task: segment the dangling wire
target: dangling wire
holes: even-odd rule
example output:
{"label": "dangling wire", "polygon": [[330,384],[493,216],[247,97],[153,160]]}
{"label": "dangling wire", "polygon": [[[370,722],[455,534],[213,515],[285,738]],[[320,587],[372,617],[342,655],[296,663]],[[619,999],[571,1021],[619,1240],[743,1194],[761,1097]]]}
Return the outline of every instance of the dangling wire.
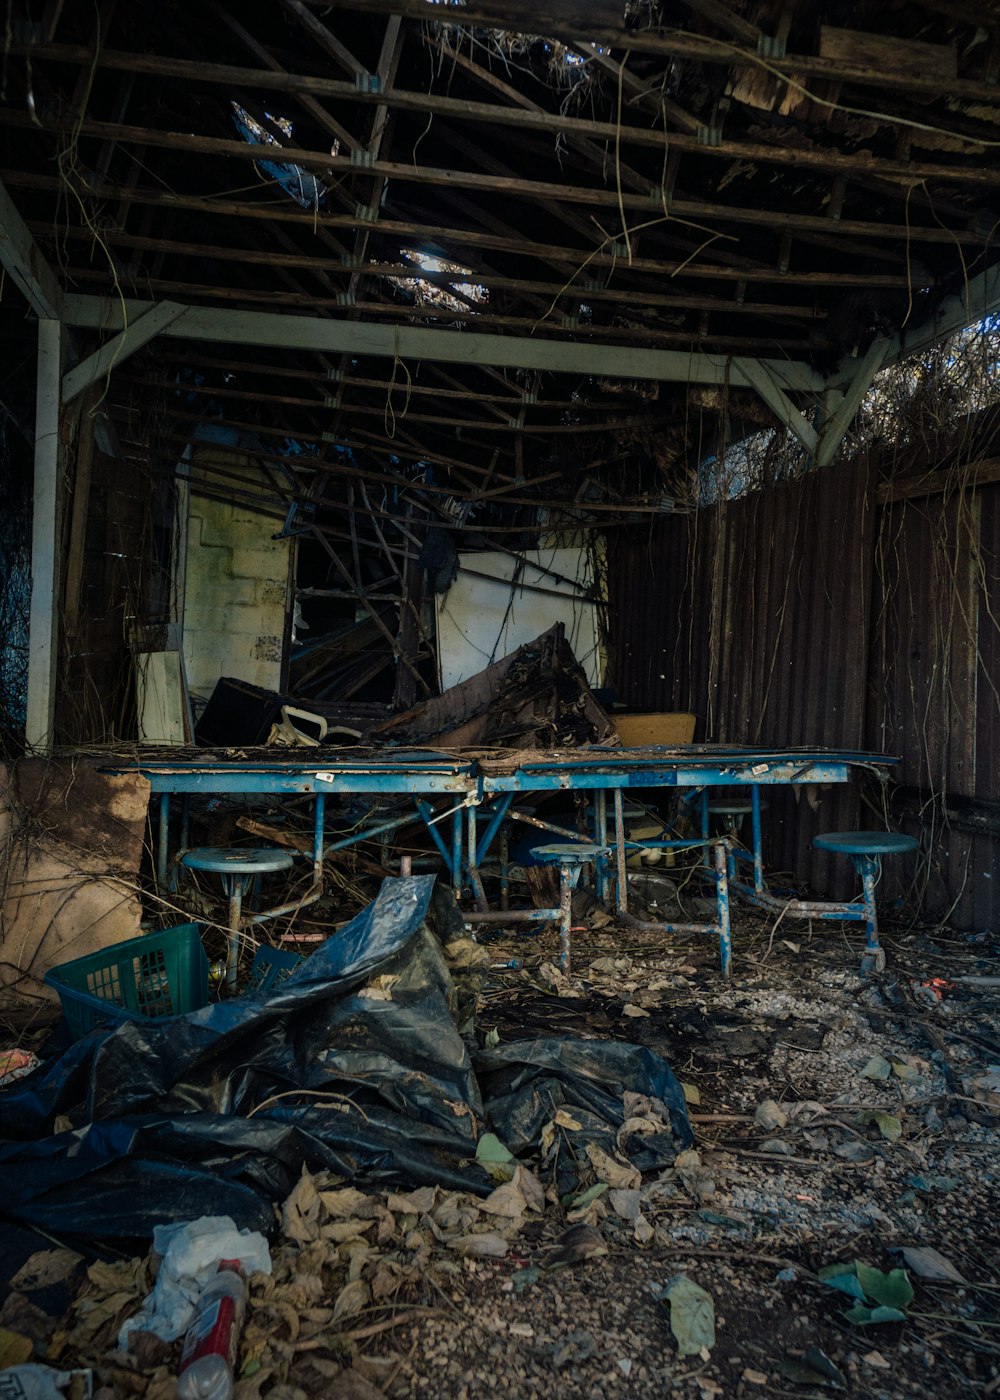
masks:
{"label": "dangling wire", "polygon": [[394,350],[391,378],[387,390],[384,413],[384,427],[387,436],[390,440],[394,439],[396,428],[397,416],[392,406],[392,396],[396,383],[397,373],[400,368],[406,378],[405,400],[399,418],[405,418],[408,411],[412,394],[412,378],[408,369],[398,352],[398,327],[396,333],[396,346]]}

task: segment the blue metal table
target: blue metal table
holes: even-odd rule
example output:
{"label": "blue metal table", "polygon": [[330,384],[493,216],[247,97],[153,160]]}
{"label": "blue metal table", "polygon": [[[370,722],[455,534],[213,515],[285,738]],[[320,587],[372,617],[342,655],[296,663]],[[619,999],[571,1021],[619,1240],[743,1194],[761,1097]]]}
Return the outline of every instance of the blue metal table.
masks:
{"label": "blue metal table", "polygon": [[[728,938],[728,885],[762,906],[779,909],[788,905],[768,892],[763,873],[760,809],[760,789],[774,785],[846,783],[859,768],[881,773],[899,760],[881,754],[813,748],[769,749],[730,745],[689,745],[644,749],[593,747],[539,753],[516,751],[328,750],[326,754],[275,758],[271,752],[217,758],[210,752],[160,759],[144,754],[127,763],[109,764],[104,771],[143,773],[159,801],[158,878],[166,885],[170,799],[175,794],[305,794],[314,796],[313,885],[305,898],[287,907],[290,913],[319,897],[324,855],[385,833],[413,821],[411,812],[325,843],[325,799],[329,795],[409,796],[442,857],[456,892],[471,886],[479,918],[502,918],[489,911],[480,874],[480,864],[507,818],[518,793],[586,792],[594,805],[593,842],[614,852],[617,911],[627,917],[626,849],[713,848],[714,860],[705,867],[718,888],[718,924],[668,927],[718,933],[723,946]],[[753,830],[752,852],[742,852],[707,830],[707,796],[702,796],[703,830],[700,840],[627,840],[624,825],[624,792],[642,788],[684,789],[691,799],[721,787],[745,787],[751,794]],[[600,894],[606,892],[609,871],[601,858],[597,867]],[[837,918],[849,906],[828,904],[820,917]],[[739,860],[752,862],[752,881],[739,879]],[[440,811],[431,805],[431,798],[452,798]],[[437,828],[449,821],[449,841]],[[819,914],[820,904],[811,904],[807,912]],[[577,835],[553,826],[555,834]],[[613,827],[609,832],[609,795]]]}
{"label": "blue metal table", "polygon": [[[159,808],[157,876],[161,888],[166,888],[169,862],[169,819],[171,798],[176,795],[310,795],[314,796],[313,884],[307,896],[282,912],[293,912],[320,897],[324,855],[386,833],[414,820],[411,813],[371,826],[328,844],[325,840],[325,806],[327,795],[409,796],[441,854],[456,890],[461,887],[463,859],[463,812],[478,799],[473,761],[455,754],[414,750],[364,752],[336,749],[319,758],[312,749],[308,758],[275,758],[272,750],[261,756],[250,751],[246,758],[214,757],[211,751],[199,751],[189,757],[162,759],[141,753],[131,762],[106,765],[104,771],[119,774],[139,771],[149,782]],[[436,811],[429,800],[443,796],[455,799]],[[450,844],[444,841],[437,828],[446,821],[450,823]],[[186,846],[186,814],[181,846]]]}
{"label": "blue metal table", "polygon": [[[701,844],[706,852],[716,846],[713,873],[718,895],[717,926],[661,925],[665,929],[718,932],[724,967],[728,965],[728,885],[763,907],[782,909],[788,904],[769,893],[764,880],[760,810],[760,790],[766,786],[846,783],[859,768],[881,773],[899,759],[867,752],[810,748],[770,749],[731,745],[687,745],[670,748],[581,748],[551,754],[508,754],[480,758],[477,766],[479,803],[489,805],[491,814],[481,837],[473,809],[469,812],[466,867],[474,889],[480,886],[477,869],[518,794],[583,791],[591,794],[594,812],[593,841],[614,848],[618,914],[628,917],[626,863],[627,849],[675,849]],[[623,793],[638,788],[682,789],[701,800],[702,842],[674,840],[627,840],[624,825]],[[720,860],[722,841],[710,837],[707,821],[708,795],[714,787],[748,787],[751,796],[753,829],[752,853],[739,852],[727,841],[724,862]],[[823,918],[836,918],[854,907],[831,903],[823,906]],[[752,883],[739,878],[738,860],[752,861]],[[613,809],[613,836],[608,833],[608,794]],[[598,863],[599,893],[604,893],[605,874]]]}

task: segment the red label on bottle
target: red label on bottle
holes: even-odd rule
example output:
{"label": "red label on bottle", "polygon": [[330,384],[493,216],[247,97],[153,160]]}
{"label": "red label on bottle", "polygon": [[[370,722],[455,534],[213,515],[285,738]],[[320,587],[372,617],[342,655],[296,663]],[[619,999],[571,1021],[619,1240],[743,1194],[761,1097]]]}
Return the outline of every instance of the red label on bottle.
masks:
{"label": "red label on bottle", "polygon": [[232,1297],[224,1296],[210,1302],[204,1309],[199,1309],[186,1335],[179,1364],[179,1372],[183,1372],[190,1365],[205,1356],[218,1355],[227,1358],[230,1366],[234,1366],[237,1340],[236,1315],[236,1302]]}

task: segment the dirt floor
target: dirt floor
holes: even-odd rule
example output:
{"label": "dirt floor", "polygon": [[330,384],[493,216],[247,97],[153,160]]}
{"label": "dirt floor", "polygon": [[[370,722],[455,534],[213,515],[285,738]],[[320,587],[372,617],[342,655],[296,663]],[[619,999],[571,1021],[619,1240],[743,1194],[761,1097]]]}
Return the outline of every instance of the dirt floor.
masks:
{"label": "dirt floor", "polygon": [[[732,981],[723,984],[710,943],[605,927],[577,932],[571,977],[554,969],[555,937],[499,936],[488,944],[494,967],[480,997],[476,1035],[505,1041],[536,1035],[607,1037],[646,1045],[668,1060],[684,1086],[697,1141],[671,1168],[641,1180],[625,1161],[597,1163],[593,1188],[562,1201],[551,1186],[552,1140],[529,1162],[496,1168],[497,1190],[487,1201],[436,1189],[366,1194],[328,1177],[304,1177],[284,1209],[272,1280],[256,1280],[239,1362],[241,1399],[286,1400],[304,1396],[533,1400],[660,1400],[667,1393],[698,1397],[855,1395],[872,1398],[1000,1394],[1000,1234],[997,1230],[1000,1086],[1000,986],[958,979],[995,977],[998,948],[989,936],[936,931],[886,932],[887,972],[866,980],[859,975],[857,926],[779,924],[737,912]],[[38,1338],[37,1360],[93,1365],[108,1397],[173,1395],[173,1349],[110,1359],[118,1324],[148,1284],[147,1262],[112,1259],[89,1265],[64,1255],[44,1269],[38,1254],[13,1281],[0,1326]],[[53,1275],[83,1283],[77,1301],[58,1322],[36,1303]],[[648,1103],[631,1105],[633,1132],[656,1110]],[[572,1118],[552,1131],[571,1150]],[[673,1286],[681,1275],[711,1300]],[[836,1286],[818,1275],[840,1265]]]}

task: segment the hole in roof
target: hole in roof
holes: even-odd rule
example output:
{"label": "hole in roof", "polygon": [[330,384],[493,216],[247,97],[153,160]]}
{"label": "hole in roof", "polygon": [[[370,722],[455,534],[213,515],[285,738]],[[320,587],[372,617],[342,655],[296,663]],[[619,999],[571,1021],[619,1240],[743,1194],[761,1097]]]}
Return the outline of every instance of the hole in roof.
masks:
{"label": "hole in roof", "polygon": [[[314,175],[300,166],[291,162],[280,162],[263,159],[255,162],[258,168],[277,182],[295,202],[306,208],[318,208],[326,202],[326,189]],[[290,119],[263,111],[259,119],[234,100],[231,100],[231,117],[238,132],[247,143],[272,146],[280,150],[282,142],[264,123],[270,123],[287,139],[292,136],[293,125]],[[335,141],[331,150],[332,156],[339,152],[339,142]]]}
{"label": "hole in roof", "polygon": [[[406,264],[414,267],[414,276],[387,276],[386,280],[413,296],[418,304],[443,310],[469,312],[489,302],[488,288],[474,281],[474,274],[471,269],[431,254],[403,248],[399,251]],[[421,272],[431,276],[420,276]]]}

